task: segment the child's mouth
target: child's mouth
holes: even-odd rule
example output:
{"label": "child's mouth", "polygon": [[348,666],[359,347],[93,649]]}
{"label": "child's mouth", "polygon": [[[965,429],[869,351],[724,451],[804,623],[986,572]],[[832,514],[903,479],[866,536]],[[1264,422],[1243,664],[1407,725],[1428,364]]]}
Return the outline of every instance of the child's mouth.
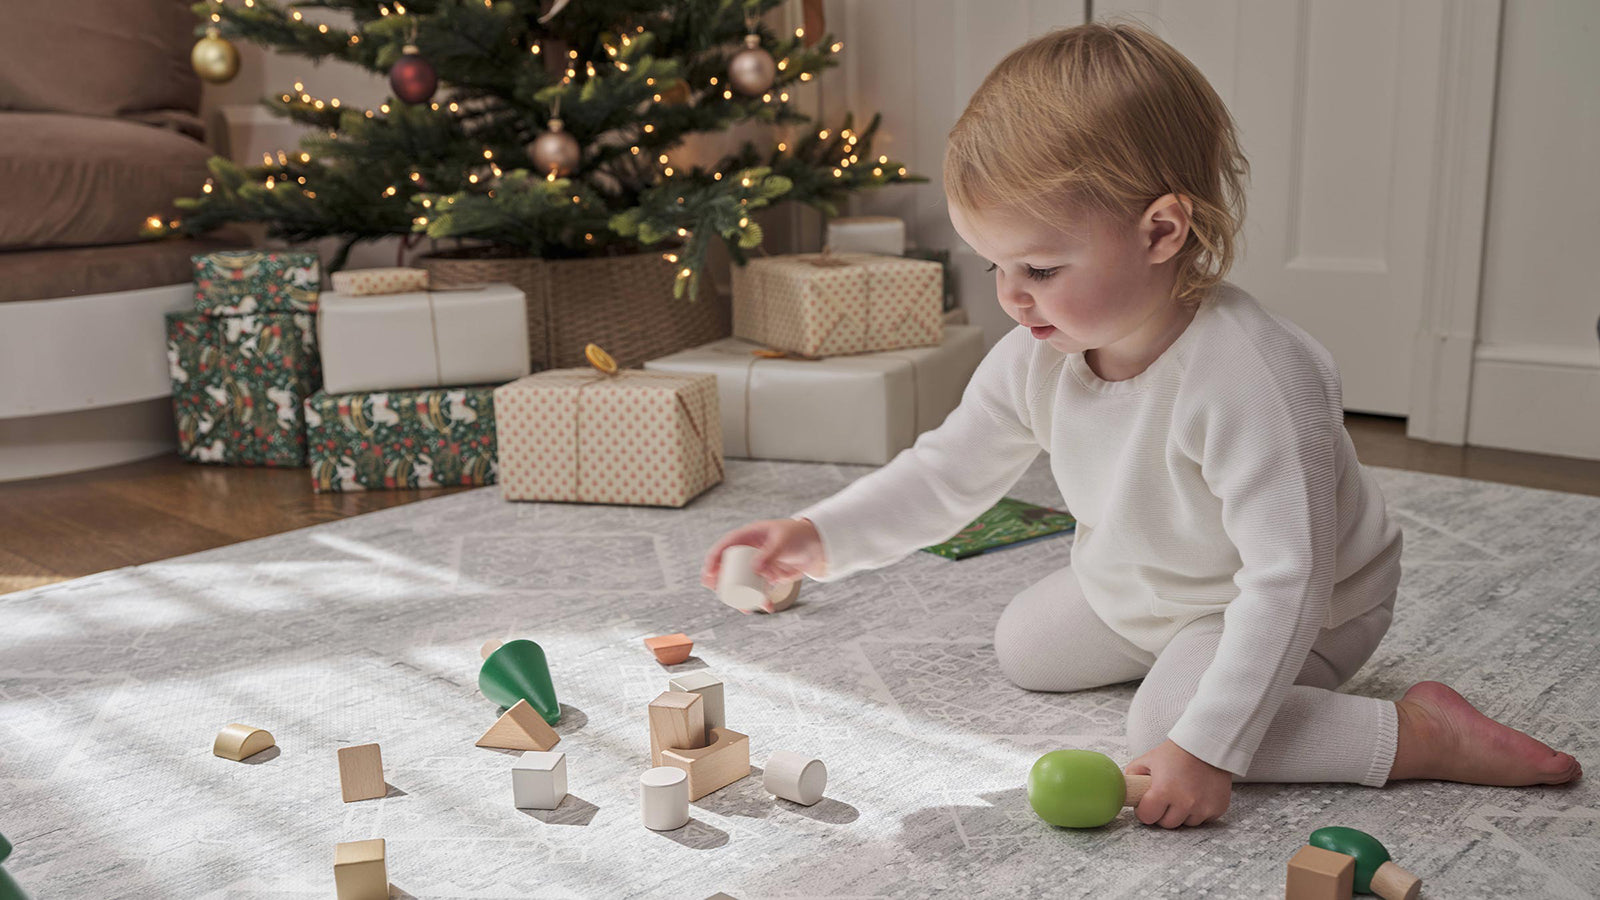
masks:
{"label": "child's mouth", "polygon": [[1055,331],[1055,326],[1030,326],[1030,330],[1033,336],[1038,339],[1045,339],[1052,335]]}

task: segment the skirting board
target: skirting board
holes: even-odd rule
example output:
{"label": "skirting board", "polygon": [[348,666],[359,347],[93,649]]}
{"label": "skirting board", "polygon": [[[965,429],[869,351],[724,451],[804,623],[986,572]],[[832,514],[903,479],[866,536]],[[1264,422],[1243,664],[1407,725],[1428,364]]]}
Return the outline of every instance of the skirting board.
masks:
{"label": "skirting board", "polygon": [[32,417],[0,418],[0,482],[62,474],[124,463],[168,453],[176,447],[176,435],[170,398],[162,397],[129,404]]}
{"label": "skirting board", "polygon": [[1481,344],[1475,352],[1466,443],[1473,445],[1600,460],[1600,350],[1534,345]]}

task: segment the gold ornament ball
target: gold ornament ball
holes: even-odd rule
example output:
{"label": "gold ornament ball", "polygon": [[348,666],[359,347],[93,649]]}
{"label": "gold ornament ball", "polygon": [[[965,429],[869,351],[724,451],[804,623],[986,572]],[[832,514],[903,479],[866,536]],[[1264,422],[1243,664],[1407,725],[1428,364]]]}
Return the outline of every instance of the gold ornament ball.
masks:
{"label": "gold ornament ball", "polygon": [[192,47],[191,58],[192,67],[199,76],[212,83],[225,83],[236,76],[240,67],[240,58],[237,48],[216,30],[212,29]]}
{"label": "gold ornament ball", "polygon": [[769,53],[760,46],[759,35],[750,34],[745,37],[746,49],[742,50],[731,59],[729,65],[729,80],[734,89],[748,96],[758,96],[770,90],[774,82],[777,70],[775,62]]}
{"label": "gold ornament ball", "polygon": [[546,174],[553,172],[559,177],[569,175],[576,170],[580,159],[580,148],[575,138],[563,130],[563,122],[559,119],[551,119],[549,125],[549,130],[539,135],[534,141],[531,148],[531,157],[539,172]]}

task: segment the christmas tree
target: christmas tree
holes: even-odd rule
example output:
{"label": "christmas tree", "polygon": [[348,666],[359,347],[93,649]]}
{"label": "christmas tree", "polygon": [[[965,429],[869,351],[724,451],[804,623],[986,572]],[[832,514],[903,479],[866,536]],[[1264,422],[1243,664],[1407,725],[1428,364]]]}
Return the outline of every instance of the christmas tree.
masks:
{"label": "christmas tree", "polygon": [[[287,5],[267,0],[209,0],[194,7],[204,20],[194,62],[204,76],[224,80],[238,64],[229,38],[247,40],[320,61],[334,57],[388,76],[394,95],[374,110],[314,97],[302,82],[262,101],[280,114],[314,128],[295,151],[264,157],[259,167],[215,158],[202,195],[177,201],[185,213],[176,230],[195,235],[232,221],[264,223],[270,236],[296,242],[337,236],[341,247],[327,268],[338,269],[354,243],[391,236],[477,239],[500,252],[554,259],[636,253],[659,244],[666,259],[679,265],[674,294],[692,296],[713,235],[723,240],[736,263],[763,240],[752,213],[777,201],[801,202],[832,216],[850,191],[898,182],[925,181],[870,148],[880,117],[859,131],[849,113],[833,128],[796,110],[791,93],[834,64],[843,44],[823,34],[774,33],[760,17],[783,0],[310,0]],[[679,165],[673,158],[691,134],[721,132],[748,120],[773,124],[769,146],[748,142],[709,165]],[[315,21],[301,12],[343,11],[350,28]],[[821,0],[806,0],[808,23],[821,19]]]}

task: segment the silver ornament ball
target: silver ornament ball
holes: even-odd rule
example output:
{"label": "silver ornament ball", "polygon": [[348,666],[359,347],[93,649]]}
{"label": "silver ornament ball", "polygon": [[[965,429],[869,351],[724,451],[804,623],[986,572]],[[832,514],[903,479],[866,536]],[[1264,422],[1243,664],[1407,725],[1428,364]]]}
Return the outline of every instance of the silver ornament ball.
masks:
{"label": "silver ornament ball", "polygon": [[729,80],[734,89],[748,96],[758,96],[770,90],[774,82],[777,69],[771,54],[761,47],[759,35],[750,34],[745,37],[746,48],[734,56],[729,62]]}
{"label": "silver ornament ball", "polygon": [[530,154],[532,160],[540,173],[545,174],[553,173],[559,177],[572,174],[577,168],[580,158],[580,147],[575,138],[563,130],[563,122],[559,119],[551,119],[549,125],[549,130],[539,135],[532,144]]}

